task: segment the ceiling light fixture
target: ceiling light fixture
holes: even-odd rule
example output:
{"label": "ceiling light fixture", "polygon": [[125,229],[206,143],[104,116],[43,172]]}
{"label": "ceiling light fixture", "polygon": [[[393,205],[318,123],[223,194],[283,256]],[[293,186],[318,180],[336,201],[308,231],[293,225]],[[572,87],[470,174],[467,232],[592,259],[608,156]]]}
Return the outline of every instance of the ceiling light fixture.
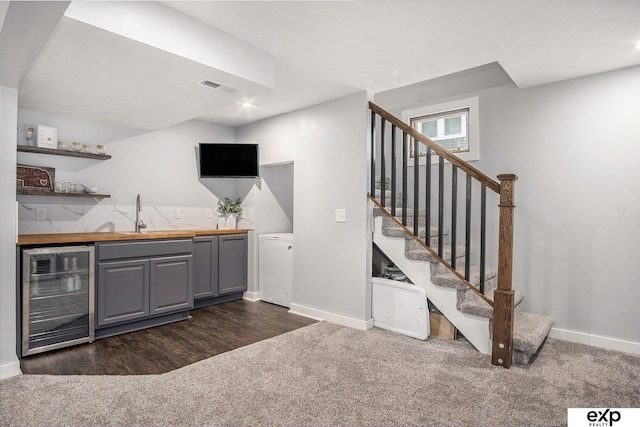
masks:
{"label": "ceiling light fixture", "polygon": [[245,101],[246,102],[242,102],[241,105],[244,108],[249,108],[253,106],[254,105],[249,102]]}

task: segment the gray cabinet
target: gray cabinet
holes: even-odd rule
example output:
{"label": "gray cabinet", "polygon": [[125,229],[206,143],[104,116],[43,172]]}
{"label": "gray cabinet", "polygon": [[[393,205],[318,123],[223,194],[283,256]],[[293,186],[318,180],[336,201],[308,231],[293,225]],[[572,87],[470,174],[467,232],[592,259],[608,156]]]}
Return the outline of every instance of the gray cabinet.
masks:
{"label": "gray cabinet", "polygon": [[220,295],[238,292],[243,292],[247,290],[247,235],[227,235],[219,237],[219,285],[218,290]]}
{"label": "gray cabinet", "polygon": [[[201,301],[207,300],[213,303],[226,301],[221,297],[235,296],[247,290],[247,234],[233,234],[218,236],[196,237],[194,241],[194,300]],[[195,306],[208,305],[200,303]]]}
{"label": "gray cabinet", "polygon": [[98,264],[97,309],[97,326],[101,326],[130,321],[149,316],[149,263],[147,259],[141,260],[102,262]]}
{"label": "gray cabinet", "polygon": [[194,260],[194,299],[210,298],[218,296],[218,237],[196,237],[194,240],[194,250],[193,254]]}
{"label": "gray cabinet", "polygon": [[112,242],[97,244],[98,273],[97,284],[97,326],[102,327],[142,320],[156,316],[188,310],[193,307],[193,243],[191,239],[177,240]]}
{"label": "gray cabinet", "polygon": [[180,310],[187,310],[193,307],[193,297],[192,280],[187,280],[191,276],[192,266],[192,255],[184,255],[182,256],[177,256],[158,258],[150,260],[150,307],[152,315],[160,314]]}

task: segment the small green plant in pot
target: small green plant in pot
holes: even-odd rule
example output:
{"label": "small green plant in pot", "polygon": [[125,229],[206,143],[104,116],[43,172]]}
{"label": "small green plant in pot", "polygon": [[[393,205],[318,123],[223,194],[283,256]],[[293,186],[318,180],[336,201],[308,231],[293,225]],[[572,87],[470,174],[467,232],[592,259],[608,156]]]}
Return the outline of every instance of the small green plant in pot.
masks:
{"label": "small green plant in pot", "polygon": [[235,201],[230,200],[230,199],[225,197],[224,202],[221,200],[218,201],[218,212],[223,216],[227,216],[230,214],[239,214],[242,210],[241,203],[241,199],[239,198]]}
{"label": "small green plant in pot", "polygon": [[239,197],[237,200],[233,201],[225,197],[224,201],[220,200],[218,202],[218,209],[219,215],[221,220],[218,221],[218,228],[227,229],[236,228],[236,217],[242,210],[241,204],[241,200]]}

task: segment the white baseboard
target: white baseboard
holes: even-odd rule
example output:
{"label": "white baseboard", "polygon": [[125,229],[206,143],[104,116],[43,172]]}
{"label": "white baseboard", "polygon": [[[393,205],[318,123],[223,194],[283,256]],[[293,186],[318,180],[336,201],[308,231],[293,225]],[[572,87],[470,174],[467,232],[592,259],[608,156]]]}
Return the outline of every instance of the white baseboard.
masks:
{"label": "white baseboard", "polygon": [[261,298],[261,292],[245,292],[243,295],[243,299],[247,300],[251,302],[255,302],[260,300]]}
{"label": "white baseboard", "polygon": [[552,328],[549,334],[549,337],[571,342],[623,352],[638,355],[640,355],[640,343],[638,343],[610,338],[573,331],[556,328]]}
{"label": "white baseboard", "polygon": [[0,379],[3,379],[19,375],[23,375],[20,369],[20,365],[19,361],[1,365],[0,366]]}
{"label": "white baseboard", "polygon": [[325,321],[343,326],[345,326],[360,330],[367,330],[373,328],[373,319],[366,320],[361,320],[340,315],[309,307],[294,303],[292,303],[290,307],[290,313],[321,321]]}

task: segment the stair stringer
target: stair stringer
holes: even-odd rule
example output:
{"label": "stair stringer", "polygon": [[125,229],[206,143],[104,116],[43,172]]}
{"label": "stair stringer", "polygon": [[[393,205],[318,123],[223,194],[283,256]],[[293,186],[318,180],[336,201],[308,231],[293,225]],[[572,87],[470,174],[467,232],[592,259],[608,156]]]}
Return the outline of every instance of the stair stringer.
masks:
{"label": "stair stringer", "polygon": [[447,318],[480,353],[490,355],[492,347],[489,324],[489,319],[460,312],[457,308],[457,290],[436,285],[431,282],[431,263],[427,261],[410,260],[405,257],[405,238],[384,236],[382,232],[383,217],[377,215],[374,219],[374,232],[373,241],[415,285],[425,289],[427,296]]}

